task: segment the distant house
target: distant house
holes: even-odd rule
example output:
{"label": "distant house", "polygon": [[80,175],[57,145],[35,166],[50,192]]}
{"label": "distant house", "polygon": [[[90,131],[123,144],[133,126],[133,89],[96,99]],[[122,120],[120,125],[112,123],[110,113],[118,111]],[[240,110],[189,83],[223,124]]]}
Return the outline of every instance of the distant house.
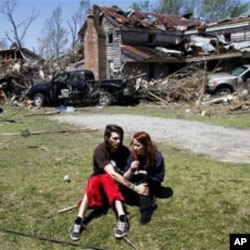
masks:
{"label": "distant house", "polygon": [[84,24],[79,32],[79,36],[84,46],[84,50],[85,68],[93,71],[97,79],[111,78],[123,75],[128,75],[142,73],[146,73],[146,79],[164,77],[191,62],[198,62],[223,60],[227,57],[242,58],[244,52],[238,48],[232,47],[232,42],[236,42],[249,41],[249,16],[242,20],[227,20],[223,22],[209,25],[203,23],[199,20],[192,19],[191,15],[181,16],[175,16],[152,13],[137,12],[132,9],[125,11],[115,8],[111,8],[94,5]]}
{"label": "distant house", "polygon": [[12,49],[0,50],[0,74],[3,74],[7,72],[12,67],[17,64],[22,64],[26,62],[28,63],[32,63],[36,61],[44,61],[44,59],[40,56],[25,48],[20,49],[16,48],[10,48]]}

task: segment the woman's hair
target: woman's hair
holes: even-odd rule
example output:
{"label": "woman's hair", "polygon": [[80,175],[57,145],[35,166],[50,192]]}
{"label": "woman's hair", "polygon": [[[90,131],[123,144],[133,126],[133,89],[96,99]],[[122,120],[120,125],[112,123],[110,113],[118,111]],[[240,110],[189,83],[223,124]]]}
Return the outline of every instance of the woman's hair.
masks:
{"label": "woman's hair", "polygon": [[111,133],[114,132],[118,133],[121,137],[121,143],[123,142],[124,132],[122,128],[120,126],[112,124],[110,124],[106,126],[104,133],[104,141],[106,145],[110,145],[109,142],[109,138],[111,137]]}
{"label": "woman's hair", "polygon": [[[157,149],[156,145],[154,145],[151,139],[149,134],[143,131],[139,131],[141,132],[137,132],[133,137],[133,139],[135,139],[144,146],[145,150],[145,154],[146,158],[145,166],[142,166],[147,170],[149,170],[155,164],[156,158],[156,153]],[[134,160],[138,160],[138,158],[134,150],[133,149],[131,153],[132,155],[132,159]],[[131,143],[132,146],[133,142],[133,140]]]}

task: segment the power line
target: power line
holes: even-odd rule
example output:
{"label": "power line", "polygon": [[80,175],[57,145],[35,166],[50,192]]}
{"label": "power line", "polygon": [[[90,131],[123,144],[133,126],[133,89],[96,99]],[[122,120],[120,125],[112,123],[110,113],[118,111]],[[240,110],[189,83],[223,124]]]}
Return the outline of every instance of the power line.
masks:
{"label": "power line", "polygon": [[0,231],[7,233],[9,233],[19,235],[21,236],[33,238],[45,241],[47,241],[59,244],[68,245],[78,247],[80,247],[84,249],[95,250],[109,250],[106,248],[100,248],[95,246],[85,245],[78,244],[73,242],[65,241],[49,238],[43,236],[35,235],[28,233],[20,232],[8,229],[2,228],[0,228]]}

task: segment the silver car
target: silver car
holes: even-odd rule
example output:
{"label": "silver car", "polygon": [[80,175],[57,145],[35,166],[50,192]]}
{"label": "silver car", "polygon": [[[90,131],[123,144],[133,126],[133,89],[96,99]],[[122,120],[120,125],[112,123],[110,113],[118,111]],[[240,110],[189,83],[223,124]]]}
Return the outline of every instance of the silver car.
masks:
{"label": "silver car", "polygon": [[232,93],[236,91],[248,90],[249,94],[250,92],[250,64],[246,64],[246,65],[239,66],[235,68],[229,72],[222,72],[210,74],[209,73],[207,83],[205,89],[206,93],[213,94],[220,96]]}

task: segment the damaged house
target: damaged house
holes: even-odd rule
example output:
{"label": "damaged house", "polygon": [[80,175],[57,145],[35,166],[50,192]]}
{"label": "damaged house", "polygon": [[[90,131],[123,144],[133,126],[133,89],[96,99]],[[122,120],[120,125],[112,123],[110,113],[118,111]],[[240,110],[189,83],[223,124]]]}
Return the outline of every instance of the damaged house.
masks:
{"label": "damaged house", "polygon": [[21,65],[22,64],[26,63],[33,64],[36,62],[45,61],[40,56],[25,48],[20,48],[22,49],[16,48],[9,48],[11,49],[1,50],[0,48],[0,74],[4,74],[9,71],[13,71],[13,67],[17,73],[19,73]]}
{"label": "damaged house", "polygon": [[96,79],[103,79],[145,73],[147,80],[161,78],[165,77],[186,65],[193,62],[207,63],[212,69],[220,61],[231,62],[235,63],[244,59],[249,60],[250,17],[246,16],[233,20],[225,20],[219,23],[211,24],[206,24],[200,20],[192,19],[191,15],[179,16],[175,16],[152,13],[147,13],[137,12],[132,9],[124,11],[120,9],[94,5],[85,23],[79,32],[79,36],[84,46],[84,50],[85,68],[93,71]]}
{"label": "damaged house", "polygon": [[204,61],[208,62],[211,66],[220,62],[224,68],[233,68],[238,64],[245,63],[249,63],[250,55],[250,16],[244,16],[233,19],[229,19],[216,23],[203,25],[194,29],[183,32],[188,39],[187,47],[193,52],[186,58],[186,62],[197,62]]}
{"label": "damaged house", "polygon": [[92,14],[89,15],[85,24],[79,32],[80,37],[84,44],[85,68],[89,69],[93,71],[97,79],[111,78],[116,76],[123,75],[143,73],[147,72],[147,79],[163,77],[174,71],[178,65],[185,63],[182,50],[184,46],[183,30],[194,27],[199,24],[194,20],[182,17],[169,16],[157,14],[149,14],[140,12],[136,12],[131,9],[125,12],[119,9],[113,8],[102,7],[94,5],[92,9]]}
{"label": "damaged house", "polygon": [[40,79],[40,73],[42,72],[40,64],[44,62],[44,59],[40,56],[25,48],[19,48],[14,44],[10,49],[0,50],[0,91],[2,96],[4,95],[5,99],[13,95],[20,96],[23,90],[29,87],[36,79]]}

